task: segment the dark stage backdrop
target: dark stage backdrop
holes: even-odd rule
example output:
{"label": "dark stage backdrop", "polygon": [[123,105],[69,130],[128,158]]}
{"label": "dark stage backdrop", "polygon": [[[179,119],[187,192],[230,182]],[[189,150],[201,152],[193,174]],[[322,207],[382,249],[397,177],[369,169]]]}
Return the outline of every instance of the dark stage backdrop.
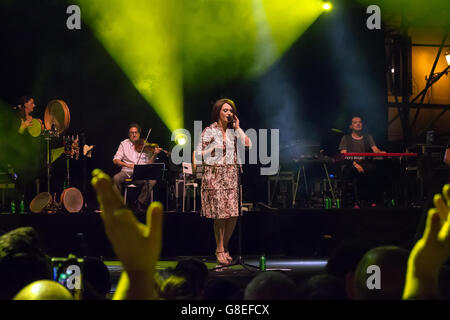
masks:
{"label": "dark stage backdrop", "polygon": [[[185,128],[193,131],[193,120],[202,120],[204,126],[210,123],[209,117],[212,104],[219,97],[229,97],[236,101],[243,129],[280,128],[280,145],[292,147],[281,149],[282,161],[289,163],[292,150],[315,144],[327,154],[335,154],[341,135],[333,132],[332,128],[347,130],[351,114],[358,113],[365,117],[368,130],[374,135],[378,145],[385,147],[387,110],[385,91],[384,32],[367,30],[365,9],[349,1],[342,1],[331,14],[321,16],[310,27],[269,70],[256,79],[236,78],[210,84],[206,81],[201,87],[183,83]],[[53,99],[62,99],[68,104],[71,114],[69,134],[85,134],[87,144],[95,146],[93,158],[87,160],[87,173],[98,166],[112,175],[119,170],[112,165],[112,158],[120,141],[126,138],[128,123],[139,122],[145,131],[153,127],[151,140],[169,149],[172,145],[170,138],[171,133],[86,25],[76,32],[65,28],[67,18],[66,9],[69,3],[65,1],[0,1],[0,71],[0,100],[11,107],[19,96],[27,94],[35,98],[37,106],[36,116],[42,118],[46,104]],[[267,201],[265,177],[259,176],[259,165],[245,165],[243,178],[246,201]],[[55,162],[54,191],[60,194],[65,173],[64,159],[60,158]],[[81,161],[71,160],[72,185],[81,189],[84,179]],[[85,196],[90,206],[96,207],[93,189],[88,185]],[[2,139],[7,139],[7,133],[2,134]],[[41,191],[46,187],[42,180]]]}

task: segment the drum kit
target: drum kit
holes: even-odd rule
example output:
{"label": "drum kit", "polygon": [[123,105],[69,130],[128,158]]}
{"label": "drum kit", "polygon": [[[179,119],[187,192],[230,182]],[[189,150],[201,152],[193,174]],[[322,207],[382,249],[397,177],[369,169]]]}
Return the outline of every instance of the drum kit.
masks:
{"label": "drum kit", "polygon": [[[46,167],[47,191],[39,193],[34,197],[30,204],[30,211],[34,213],[55,213],[60,210],[64,210],[70,213],[76,213],[81,211],[84,201],[82,193],[76,188],[70,186],[69,159],[79,159],[80,144],[78,136],[63,136],[69,128],[70,122],[70,112],[66,103],[61,100],[51,100],[46,107],[44,117],[44,126],[40,119],[33,119],[30,126],[27,128],[30,135],[34,137],[38,137],[43,136],[46,142]],[[51,170],[53,162],[62,155],[64,153],[66,160],[66,179],[64,183],[64,190],[61,195],[58,203],[56,199],[56,193],[52,196],[50,190]],[[57,148],[50,150],[50,142],[59,138],[62,137],[63,143],[63,147]],[[88,146],[90,152],[93,147]],[[88,157],[92,154],[83,154]]]}

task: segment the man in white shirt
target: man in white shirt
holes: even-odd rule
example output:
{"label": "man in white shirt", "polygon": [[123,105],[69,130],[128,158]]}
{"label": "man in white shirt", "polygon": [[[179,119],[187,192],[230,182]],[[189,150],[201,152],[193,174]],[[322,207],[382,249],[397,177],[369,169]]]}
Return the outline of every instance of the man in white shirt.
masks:
{"label": "man in white shirt", "polygon": [[[155,148],[154,152],[146,153],[145,151],[141,153],[136,150],[135,145],[140,139],[141,127],[137,124],[130,124],[128,127],[128,138],[121,142],[113,159],[113,163],[123,169],[113,177],[114,183],[121,193],[122,191],[125,180],[131,178],[134,170],[134,165],[139,164],[148,164],[153,163],[157,155],[161,150],[161,148]],[[137,210],[142,212],[146,208],[150,199],[152,189],[157,181],[155,180],[141,180],[137,181],[133,181],[133,185],[142,186],[142,188],[137,201]]]}

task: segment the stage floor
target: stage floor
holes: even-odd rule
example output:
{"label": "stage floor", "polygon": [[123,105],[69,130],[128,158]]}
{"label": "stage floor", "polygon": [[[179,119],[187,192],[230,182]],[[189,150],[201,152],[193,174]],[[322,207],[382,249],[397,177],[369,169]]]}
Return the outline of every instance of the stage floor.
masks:
{"label": "stage floor", "polygon": [[[175,267],[179,261],[192,258],[204,262],[208,268],[209,272],[208,279],[221,278],[225,278],[232,281],[237,284],[243,289],[251,279],[259,273],[259,256],[244,256],[244,261],[247,266],[236,265],[229,267],[217,269],[215,258],[211,256],[180,256],[168,259],[160,260],[156,267],[157,271],[169,270]],[[296,259],[296,258],[277,256],[268,256],[266,259],[266,271],[280,271],[284,272],[292,278],[297,284],[306,278],[324,271],[327,263],[326,258]],[[111,293],[115,292],[118,280],[123,269],[120,261],[114,260],[104,261],[110,273],[111,281],[112,285],[111,289]],[[234,259],[238,255],[233,255]]]}
{"label": "stage floor", "polygon": [[[243,254],[257,257],[261,255],[289,257],[299,259],[310,257],[326,257],[337,246],[345,242],[371,241],[376,245],[392,245],[409,246],[413,241],[417,230],[423,222],[423,213],[421,209],[401,208],[370,208],[367,209],[284,209],[264,211],[245,212],[240,219],[230,242],[230,252],[236,253],[241,242]],[[48,214],[0,214],[0,234],[24,226],[32,226],[42,238],[43,245],[50,256],[63,257],[70,253],[80,256],[94,256],[101,257],[105,260],[117,260],[105,233],[103,222],[99,213],[92,212],[73,214],[64,213]],[[163,239],[161,259],[188,256],[204,257],[213,256],[215,251],[215,243],[213,231],[213,220],[203,218],[197,213],[174,213],[164,212]],[[141,222],[145,222],[146,214],[136,215]]]}

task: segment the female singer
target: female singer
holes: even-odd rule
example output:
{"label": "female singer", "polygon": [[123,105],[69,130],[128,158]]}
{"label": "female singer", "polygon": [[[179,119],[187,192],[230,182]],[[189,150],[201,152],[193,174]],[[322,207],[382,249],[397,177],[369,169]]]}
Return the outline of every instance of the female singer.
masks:
{"label": "female singer", "polygon": [[23,96],[19,98],[19,103],[16,109],[21,122],[19,129],[19,133],[24,133],[25,129],[29,127],[33,118],[31,114],[34,110],[35,106],[34,99],[30,97],[24,96]]}
{"label": "female singer", "polygon": [[251,142],[240,127],[239,119],[236,116],[236,108],[234,102],[229,99],[220,99],[213,104],[212,113],[212,124],[208,127],[204,129],[201,135],[201,141],[196,151],[197,157],[202,156],[204,172],[203,171],[201,190],[202,216],[209,218],[214,219],[214,232],[216,244],[216,258],[219,265],[227,265],[232,263],[232,259],[228,251],[228,244],[236,225],[238,214],[238,176],[239,172],[235,142],[237,137],[246,147],[251,147]]}
{"label": "female singer", "polygon": [[[43,149],[42,140],[30,134],[24,134],[32,124],[33,117],[32,114],[36,106],[33,98],[28,96],[21,96],[18,100],[16,105],[13,109],[17,115],[14,121],[17,137],[13,138],[16,141],[20,141],[16,150],[12,151],[15,155],[15,161],[11,163],[18,175],[17,184],[17,189],[23,196],[24,203],[29,203],[37,193],[40,177],[43,178],[43,167],[45,151]],[[41,129],[37,131],[42,131],[43,126],[40,122]]]}

